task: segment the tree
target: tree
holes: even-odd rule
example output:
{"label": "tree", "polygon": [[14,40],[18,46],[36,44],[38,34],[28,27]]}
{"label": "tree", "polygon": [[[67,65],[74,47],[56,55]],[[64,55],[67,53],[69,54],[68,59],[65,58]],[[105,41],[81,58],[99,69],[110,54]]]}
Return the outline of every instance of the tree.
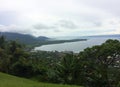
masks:
{"label": "tree", "polygon": [[57,69],[56,67],[58,77],[61,82],[65,84],[77,84],[80,82],[78,82],[80,79],[79,75],[80,71],[80,66],[77,64],[79,64],[79,60],[75,55],[71,54],[66,54],[66,56],[62,58],[62,59],[57,65]]}
{"label": "tree", "polygon": [[0,36],[0,48],[4,49],[5,47],[5,43],[6,41],[4,36]]}
{"label": "tree", "polygon": [[10,61],[10,57],[11,56],[7,55],[7,47],[6,49],[7,46],[6,45],[7,41],[6,41],[4,36],[0,36],[0,71],[7,73],[9,72],[9,67]]}
{"label": "tree", "polygon": [[120,73],[120,46],[120,42],[117,40],[107,40],[106,42],[99,46],[93,46],[92,48],[88,48],[84,50],[84,51],[79,54],[80,57],[84,65],[83,64],[84,71],[83,71],[86,75],[86,81],[88,82],[87,85],[89,85],[91,87],[117,87],[118,83],[119,83],[120,79],[118,79],[119,74],[120,75],[119,71]]}
{"label": "tree", "polygon": [[2,72],[9,73],[10,61],[10,56],[6,54],[6,51],[5,50],[0,48],[0,71]]}

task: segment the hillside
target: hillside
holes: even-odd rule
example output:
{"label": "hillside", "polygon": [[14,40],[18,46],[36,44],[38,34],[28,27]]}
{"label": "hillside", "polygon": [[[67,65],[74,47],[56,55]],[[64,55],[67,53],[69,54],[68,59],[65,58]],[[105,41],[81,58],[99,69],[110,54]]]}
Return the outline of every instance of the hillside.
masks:
{"label": "hillside", "polygon": [[14,33],[10,32],[0,32],[0,36],[1,35],[5,36],[7,40],[17,40],[22,43],[27,44],[31,44],[36,43],[42,41],[47,41],[45,40],[50,39],[48,38],[43,36],[35,37],[31,35],[27,34]]}
{"label": "hillside", "polygon": [[0,73],[0,87],[79,87],[77,86],[72,86],[66,85],[52,84],[44,83],[40,83],[26,79],[21,78],[17,77],[2,73]]}

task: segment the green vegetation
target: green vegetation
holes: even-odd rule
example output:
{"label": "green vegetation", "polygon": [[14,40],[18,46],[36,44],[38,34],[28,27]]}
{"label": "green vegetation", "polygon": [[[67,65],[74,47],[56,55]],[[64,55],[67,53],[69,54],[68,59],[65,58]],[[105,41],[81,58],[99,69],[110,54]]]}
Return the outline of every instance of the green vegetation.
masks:
{"label": "green vegetation", "polygon": [[94,46],[90,48],[87,48],[83,51],[78,54],[76,54],[72,52],[67,53],[61,52],[54,52],[38,51],[36,52],[26,51],[26,49],[24,45],[22,45],[15,41],[6,41],[4,37],[0,37],[0,71],[6,73],[22,77],[27,78],[41,82],[54,83],[63,84],[78,85],[86,87],[120,87],[120,41],[116,40],[108,40],[104,43],[102,45]]}
{"label": "green vegetation", "polygon": [[[79,86],[61,85],[61,84],[49,84],[49,83],[41,83],[41,82],[30,81],[32,80],[24,79],[24,78],[18,78],[19,77],[11,76],[11,75],[3,74],[3,73],[0,73],[0,87],[78,87]],[[79,87],[80,87],[80,86]]]}

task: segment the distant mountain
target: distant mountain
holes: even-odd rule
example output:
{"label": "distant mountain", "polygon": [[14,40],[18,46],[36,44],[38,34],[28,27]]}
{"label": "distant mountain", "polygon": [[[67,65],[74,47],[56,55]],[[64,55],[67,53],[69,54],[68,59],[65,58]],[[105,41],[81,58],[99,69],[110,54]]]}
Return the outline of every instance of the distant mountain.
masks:
{"label": "distant mountain", "polygon": [[45,41],[49,39],[51,38],[49,38],[44,36],[40,36],[36,38],[38,39],[36,40],[41,41]]}
{"label": "distant mountain", "polygon": [[0,37],[2,35],[6,37],[7,40],[17,40],[22,43],[27,44],[31,44],[36,43],[41,41],[45,41],[49,39],[48,37],[41,36],[37,37],[31,36],[33,35],[25,34],[16,33],[6,32],[0,32]]}

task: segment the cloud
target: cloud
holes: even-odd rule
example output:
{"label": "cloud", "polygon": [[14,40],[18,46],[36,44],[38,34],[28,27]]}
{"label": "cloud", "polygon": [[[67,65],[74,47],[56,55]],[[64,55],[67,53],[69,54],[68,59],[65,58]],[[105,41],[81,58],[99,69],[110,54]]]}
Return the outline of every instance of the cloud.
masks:
{"label": "cloud", "polygon": [[119,0],[56,0],[9,0],[0,0],[0,31],[4,31],[17,32],[31,34],[37,36],[56,36],[67,35],[71,36],[76,35],[80,35],[99,34],[120,33],[120,10],[119,12],[120,4],[119,6],[120,2]]}
{"label": "cloud", "polygon": [[15,25],[16,24],[13,24],[9,25],[0,25],[0,32],[13,32],[25,34],[32,34],[33,32],[33,30],[28,28],[23,27]]}
{"label": "cloud", "polygon": [[58,21],[57,21],[51,24],[46,24],[40,23],[33,25],[33,28],[36,29],[40,30],[45,29],[57,29],[61,28],[70,29],[75,29],[79,27],[72,21],[64,20],[60,20]]}
{"label": "cloud", "polygon": [[75,22],[64,20],[60,20],[58,24],[59,26],[64,28],[71,29],[75,29],[79,27],[74,23]]}
{"label": "cloud", "polygon": [[33,25],[33,28],[38,30],[45,29],[55,29],[57,27],[55,26],[42,24],[40,22],[39,24]]}

